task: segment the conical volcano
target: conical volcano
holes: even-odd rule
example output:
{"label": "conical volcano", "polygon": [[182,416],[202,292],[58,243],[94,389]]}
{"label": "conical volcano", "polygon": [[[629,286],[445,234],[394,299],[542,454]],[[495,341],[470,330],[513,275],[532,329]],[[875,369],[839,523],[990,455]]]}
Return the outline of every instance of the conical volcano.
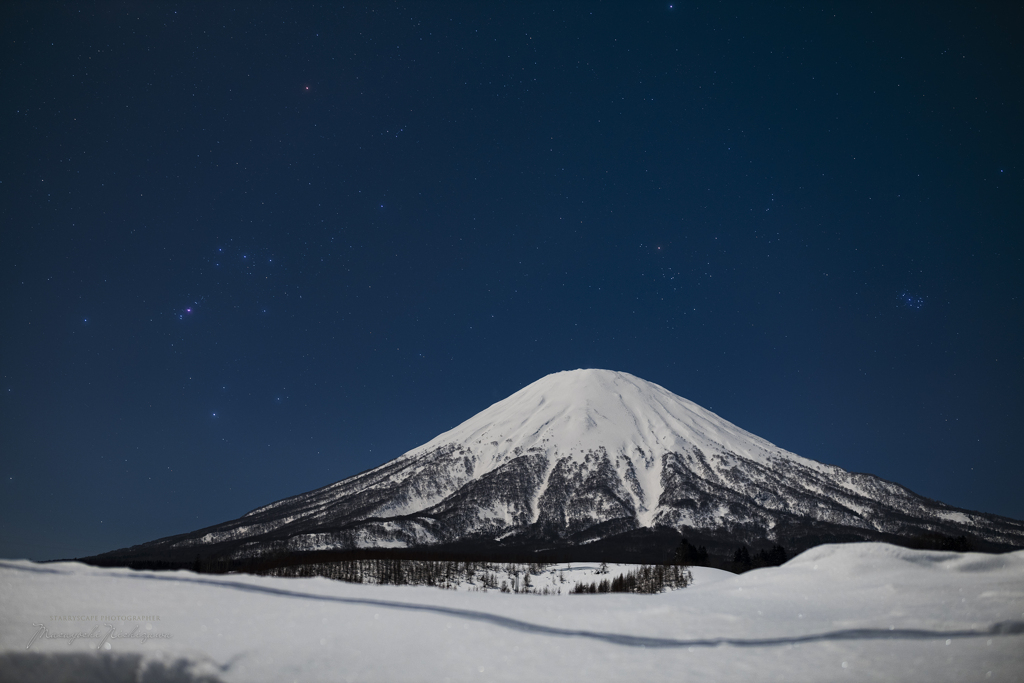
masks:
{"label": "conical volcano", "polygon": [[886,540],[916,534],[966,535],[997,547],[1024,547],[1024,522],[953,508],[871,475],[852,473],[789,453],[658,385],[623,372],[583,369],[549,374],[426,443],[381,466],[317,490],[263,506],[234,521],[112,553],[122,557],[147,558],[202,553],[238,559],[282,552],[431,546],[540,544],[552,547],[583,544],[645,528],[659,528],[721,539],[723,543],[775,541],[799,547],[832,540]]}

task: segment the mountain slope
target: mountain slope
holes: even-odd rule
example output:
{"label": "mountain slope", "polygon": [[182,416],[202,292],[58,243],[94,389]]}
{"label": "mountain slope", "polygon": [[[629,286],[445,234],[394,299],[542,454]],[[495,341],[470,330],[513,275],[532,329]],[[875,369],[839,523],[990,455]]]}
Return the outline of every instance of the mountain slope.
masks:
{"label": "mountain slope", "polygon": [[917,533],[965,534],[1001,546],[1024,546],[1024,522],[953,508],[871,475],[852,473],[787,452],[660,386],[621,372],[591,369],[556,373],[542,378],[423,445],[382,466],[328,486],[258,508],[237,520],[117,552],[142,557],[212,551],[239,559],[275,552],[449,544],[469,540],[491,543],[544,542],[577,544],[639,528],[664,527],[739,540],[786,540],[816,534],[864,540]]}

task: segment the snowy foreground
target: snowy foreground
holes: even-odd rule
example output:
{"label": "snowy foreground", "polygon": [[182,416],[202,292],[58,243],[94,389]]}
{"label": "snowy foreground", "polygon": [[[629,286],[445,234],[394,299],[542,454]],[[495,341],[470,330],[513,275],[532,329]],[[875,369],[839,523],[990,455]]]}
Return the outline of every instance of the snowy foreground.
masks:
{"label": "snowy foreground", "polygon": [[[1002,555],[912,551],[878,543],[817,547],[776,568],[756,570],[741,576],[695,567],[692,587],[661,594],[533,595],[348,584],[320,578],[302,579],[98,569],[74,563],[41,564],[0,560],[0,681],[475,681],[895,681],[1024,681],[1024,551]],[[572,575],[593,580],[594,566],[573,565]]]}

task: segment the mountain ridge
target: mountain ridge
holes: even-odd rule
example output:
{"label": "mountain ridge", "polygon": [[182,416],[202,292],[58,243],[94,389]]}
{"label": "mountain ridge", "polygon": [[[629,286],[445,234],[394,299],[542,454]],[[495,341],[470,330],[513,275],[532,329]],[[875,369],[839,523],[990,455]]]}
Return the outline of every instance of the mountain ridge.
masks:
{"label": "mountain ridge", "polygon": [[737,539],[789,540],[816,527],[843,530],[860,540],[926,533],[968,535],[996,546],[1024,547],[1024,522],[957,508],[922,497],[898,484],[867,474],[853,473],[791,453],[656,384],[620,371],[581,369],[547,375],[398,458],[333,484],[256,508],[236,520],[115,552],[125,554],[172,554],[213,551],[234,559],[257,557],[271,553],[377,548],[410,548],[467,542],[506,544],[533,542],[580,543],[641,529],[665,528]]}

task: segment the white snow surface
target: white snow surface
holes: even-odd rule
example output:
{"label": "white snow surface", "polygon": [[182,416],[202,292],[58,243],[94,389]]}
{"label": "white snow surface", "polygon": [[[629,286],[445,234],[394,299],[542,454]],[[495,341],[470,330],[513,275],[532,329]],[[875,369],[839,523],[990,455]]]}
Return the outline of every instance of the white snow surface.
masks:
{"label": "white snow surface", "polygon": [[[98,666],[106,673],[92,680],[197,681],[681,681],[1020,681],[1024,676],[1024,551],[1000,555],[914,551],[881,544],[817,546],[781,566],[730,576],[697,568],[692,587],[656,595],[523,595],[348,584],[326,580],[101,569],[74,563],[39,564],[26,561],[0,561],[0,681],[83,680]],[[72,643],[66,636],[73,632],[107,634],[109,623],[122,635],[134,629],[162,639],[83,637]],[[119,678],[115,671],[119,661],[132,671]],[[43,626],[49,634],[26,647]]]}
{"label": "white snow surface", "polygon": [[569,448],[577,455],[604,447],[610,452],[635,453],[638,448],[647,454],[689,450],[690,446],[724,448],[736,454],[767,465],[769,454],[783,453],[806,466],[820,468],[820,463],[783,451],[767,441],[730,423],[714,413],[653,383],[624,372],[596,369],[579,369],[549,374],[487,408],[461,424],[401,457],[413,457],[450,443],[464,444],[494,453],[537,447],[547,450],[557,445],[564,456]]}
{"label": "white snow surface", "polygon": [[[612,455],[625,455],[635,466],[634,472],[643,494],[637,504],[639,524],[650,527],[657,513],[656,502],[662,494],[660,455],[670,452],[692,452],[694,446],[706,452],[722,452],[769,466],[772,458],[785,458],[815,471],[833,474],[845,473],[838,469],[784,450],[659,385],[624,372],[599,369],[580,369],[551,373],[396,459],[414,461],[438,448],[453,444],[469,448],[475,455],[473,477],[479,477],[516,457],[516,453],[538,449],[549,455],[583,461],[587,453],[603,450]],[[434,499],[410,501],[406,507],[394,510],[394,514],[410,514],[435,503]]]}

